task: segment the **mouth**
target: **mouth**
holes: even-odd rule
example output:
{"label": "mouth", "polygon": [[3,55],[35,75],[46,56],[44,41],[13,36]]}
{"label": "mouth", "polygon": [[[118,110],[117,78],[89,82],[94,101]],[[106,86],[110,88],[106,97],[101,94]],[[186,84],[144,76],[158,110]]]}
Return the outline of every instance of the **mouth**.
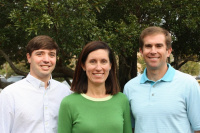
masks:
{"label": "mouth", "polygon": [[51,67],[49,66],[45,66],[41,65],[41,67],[43,70],[47,70]]}
{"label": "mouth", "polygon": [[159,57],[147,57],[150,59],[155,60],[161,58]]}
{"label": "mouth", "polygon": [[104,74],[102,73],[93,73],[93,75],[98,76],[102,76]]}

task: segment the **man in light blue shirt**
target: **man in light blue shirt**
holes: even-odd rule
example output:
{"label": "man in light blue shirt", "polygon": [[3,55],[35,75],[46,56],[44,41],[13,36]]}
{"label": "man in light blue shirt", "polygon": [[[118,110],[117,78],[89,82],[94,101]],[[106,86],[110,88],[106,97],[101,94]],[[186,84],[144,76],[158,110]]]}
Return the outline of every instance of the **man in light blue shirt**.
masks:
{"label": "man in light blue shirt", "polygon": [[140,36],[140,52],[142,55],[146,64],[146,68],[143,74],[136,77],[132,79],[125,85],[124,92],[127,96],[129,100],[131,108],[132,116],[132,124],[134,133],[194,133],[200,133],[200,88],[197,82],[193,77],[189,75],[176,70],[169,65],[166,61],[170,55],[172,50],[171,45],[171,37],[168,31],[162,28],[153,26],[154,27],[149,27],[143,30]]}
{"label": "man in light blue shirt", "polygon": [[56,63],[56,59],[58,51],[58,46],[54,40],[48,36],[44,35],[40,35],[42,36],[37,36],[31,40],[29,42],[27,46],[27,59],[30,64],[30,72],[25,79],[12,84],[5,88],[0,94],[0,133],[57,133],[57,124],[58,114],[60,103],[63,98],[71,93],[70,89],[65,85],[57,81],[52,79],[51,74],[55,67]]}

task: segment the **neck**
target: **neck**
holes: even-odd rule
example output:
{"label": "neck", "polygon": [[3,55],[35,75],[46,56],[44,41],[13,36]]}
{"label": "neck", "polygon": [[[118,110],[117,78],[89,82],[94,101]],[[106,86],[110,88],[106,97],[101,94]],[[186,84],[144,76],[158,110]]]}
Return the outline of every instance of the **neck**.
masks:
{"label": "neck", "polygon": [[90,96],[91,97],[98,98],[102,98],[108,96],[106,93],[106,91],[105,84],[101,85],[103,84],[100,85],[88,84],[88,89],[86,93],[86,95]]}
{"label": "neck", "polygon": [[40,79],[41,81],[45,83],[45,90],[48,86],[48,83],[49,79]]}
{"label": "neck", "polygon": [[50,76],[48,77],[40,77],[35,75],[30,72],[31,75],[41,81],[45,83],[45,89],[46,89],[48,85],[48,81],[49,81],[51,77]]}
{"label": "neck", "polygon": [[163,77],[167,71],[168,69],[167,65],[165,65],[165,67],[161,69],[156,69],[154,70],[147,68],[147,74],[146,72],[148,79],[149,79],[153,81],[157,81]]}

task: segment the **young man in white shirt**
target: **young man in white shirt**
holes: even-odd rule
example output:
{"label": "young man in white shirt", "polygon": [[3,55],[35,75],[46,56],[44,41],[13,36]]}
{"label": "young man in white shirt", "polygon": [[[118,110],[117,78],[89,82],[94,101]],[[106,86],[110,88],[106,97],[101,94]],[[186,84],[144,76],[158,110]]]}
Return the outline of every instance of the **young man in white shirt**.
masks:
{"label": "young man in white shirt", "polygon": [[58,114],[60,103],[63,98],[71,93],[70,89],[65,85],[55,80],[53,80],[51,74],[55,67],[56,63],[56,59],[58,52],[59,47],[53,39],[45,35],[35,36],[32,40],[30,40],[27,46],[27,59],[30,64],[30,72],[27,77],[22,80],[12,84],[8,86],[1,92],[0,97],[0,133],[57,133],[57,124]]}

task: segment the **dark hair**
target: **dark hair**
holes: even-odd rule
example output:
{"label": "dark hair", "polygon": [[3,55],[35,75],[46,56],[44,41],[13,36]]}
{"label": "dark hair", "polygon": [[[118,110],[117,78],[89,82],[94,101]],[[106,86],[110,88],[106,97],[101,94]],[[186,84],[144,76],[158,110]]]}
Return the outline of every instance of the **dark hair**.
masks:
{"label": "dark hair", "polygon": [[114,55],[110,48],[105,42],[99,41],[93,41],[89,43],[83,48],[83,49],[80,55],[79,56],[77,64],[75,69],[75,73],[73,78],[72,87],[71,85],[71,90],[77,93],[86,93],[88,88],[88,78],[85,71],[82,69],[82,65],[84,65],[86,60],[87,60],[88,55],[93,51],[100,49],[103,49],[108,50],[109,59],[111,64],[111,69],[109,73],[108,77],[105,82],[106,92],[106,94],[110,94],[113,95],[119,92],[120,90],[119,85],[116,74],[117,65],[116,64],[116,60]]}
{"label": "dark hair", "polygon": [[149,27],[143,30],[140,36],[139,40],[140,46],[139,46],[142,50],[143,48],[144,43],[143,41],[144,37],[148,36],[149,35],[161,34],[165,35],[165,40],[167,47],[167,49],[171,48],[171,43],[172,41],[170,33],[166,30],[160,27],[154,26],[150,26],[152,27]]}
{"label": "dark hair", "polygon": [[40,35],[35,37],[29,41],[26,48],[27,52],[31,57],[31,55],[34,50],[43,49],[47,49],[51,50],[56,49],[56,54],[58,54],[59,48],[56,42],[50,37],[46,35]]}

